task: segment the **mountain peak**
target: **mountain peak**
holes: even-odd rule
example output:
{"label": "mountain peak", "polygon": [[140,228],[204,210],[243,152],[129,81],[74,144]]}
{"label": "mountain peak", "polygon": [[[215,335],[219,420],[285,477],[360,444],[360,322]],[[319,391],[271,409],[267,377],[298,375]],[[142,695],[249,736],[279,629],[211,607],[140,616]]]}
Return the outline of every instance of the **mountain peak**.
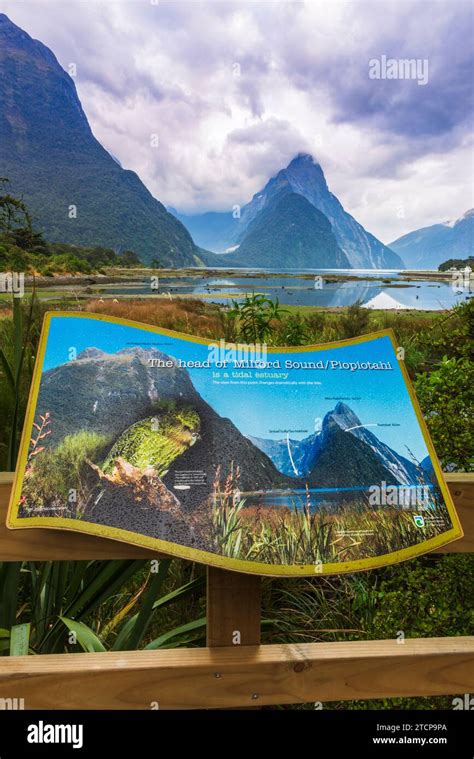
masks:
{"label": "mountain peak", "polygon": [[333,411],[327,413],[323,421],[323,429],[335,424],[344,430],[354,427],[360,426],[360,420],[351,408],[345,403],[340,401],[336,405]]}
{"label": "mountain peak", "polygon": [[299,180],[309,182],[321,182],[327,187],[323,171],[320,164],[316,161],[312,155],[305,153],[299,153],[292,159],[286,168],[281,171],[288,178],[290,182]]}
{"label": "mountain peak", "polygon": [[4,40],[9,40],[17,44],[27,42],[43,45],[32,38],[28,33],[18,26],[4,13],[0,13],[0,37]]}
{"label": "mountain peak", "polygon": [[138,360],[142,363],[147,364],[150,358],[159,359],[166,361],[172,361],[174,366],[176,364],[175,359],[152,346],[146,347],[139,346],[129,346],[118,351],[113,355],[122,356],[130,356]]}
{"label": "mountain peak", "polygon": [[[419,474],[417,466],[392,449],[364,426],[349,405],[340,401],[325,415],[321,432],[309,436],[301,440],[269,440],[258,438],[252,438],[252,442],[269,456],[278,469],[284,474],[292,477],[296,474],[304,478],[310,486],[325,487],[352,487],[357,484],[384,480],[388,483],[413,484],[419,482]],[[291,458],[288,450],[291,443]]]}
{"label": "mountain peak", "polygon": [[[0,59],[14,58],[17,67],[29,66],[31,70],[30,75],[34,75],[33,71],[35,64],[40,64],[43,78],[47,76],[44,70],[45,65],[57,75],[61,76],[62,80],[69,80],[74,90],[74,97],[79,103],[72,79],[61,67],[54,54],[46,45],[30,36],[27,32],[17,25],[4,13],[0,13],[0,29],[1,51]],[[6,80],[10,71],[4,73],[2,70],[1,74]],[[7,85],[11,86],[11,82],[7,81]],[[29,91],[28,97],[32,97]]]}
{"label": "mountain peak", "polygon": [[[344,255],[344,261],[338,263],[334,258],[328,268],[367,268],[404,269],[404,264],[400,257],[368,232],[347,212],[334,194],[330,191],[321,165],[310,153],[300,152],[283,168],[270,178],[263,189],[255,194],[250,202],[243,206],[240,217],[237,221],[231,213],[209,213],[182,219],[199,246],[212,250],[233,255],[232,266],[250,265],[267,266],[259,252],[255,250],[243,260],[244,243],[267,211],[283,193],[300,195],[328,219],[337,245]],[[292,252],[279,258],[274,255],[271,266],[297,267]],[[292,230],[293,234],[292,251],[300,249],[304,231],[294,222]],[[278,241],[272,228],[268,227],[265,233],[266,250],[273,249]],[[211,259],[210,263],[226,267],[232,260],[221,256],[220,259]],[[240,246],[238,258],[233,257],[236,244]]]}
{"label": "mountain peak", "polygon": [[474,208],[470,208],[472,209],[467,210],[463,215],[456,220],[456,224],[465,220],[473,216],[474,216]]}
{"label": "mountain peak", "polygon": [[25,41],[33,39],[28,34],[13,22],[11,20],[6,14],[0,12],[0,37],[4,40],[21,40]]}
{"label": "mountain peak", "polygon": [[333,411],[337,414],[352,414],[354,413],[350,407],[345,403],[341,401],[339,401],[336,405]]}
{"label": "mountain peak", "polygon": [[453,228],[462,222],[468,219],[474,215],[474,209],[469,209],[461,216],[443,223],[443,226]]}
{"label": "mountain peak", "polygon": [[[311,154],[305,153],[298,153],[290,162],[287,167],[281,170],[276,177],[276,184],[287,183],[290,190],[305,197],[315,207],[329,217],[325,210],[322,206],[330,194],[326,179],[321,165],[317,162]],[[267,186],[268,188],[274,180],[270,180]]]}
{"label": "mountain peak", "polygon": [[473,232],[472,227],[474,220],[474,209],[470,208],[462,216],[452,218],[448,221],[439,222],[411,231],[389,244],[393,249],[403,257],[408,267],[414,269],[437,269],[439,265],[452,259],[464,259],[473,253]]}
{"label": "mountain peak", "polygon": [[310,153],[299,152],[290,162],[287,168],[304,165],[309,165],[307,164],[319,166],[319,164]]}
{"label": "mountain peak", "polygon": [[95,347],[89,347],[80,352],[77,356],[76,360],[89,359],[102,359],[106,355],[104,351]]}

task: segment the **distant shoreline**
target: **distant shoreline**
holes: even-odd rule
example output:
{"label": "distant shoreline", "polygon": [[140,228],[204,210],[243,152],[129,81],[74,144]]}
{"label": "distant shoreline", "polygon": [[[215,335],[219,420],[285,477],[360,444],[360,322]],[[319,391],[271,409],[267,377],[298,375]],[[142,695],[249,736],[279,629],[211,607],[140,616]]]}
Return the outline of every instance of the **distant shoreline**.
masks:
{"label": "distant shoreline", "polygon": [[353,274],[348,270],[339,274],[332,271],[319,270],[318,272],[300,272],[296,270],[268,271],[256,269],[216,268],[172,268],[155,269],[142,267],[122,269],[115,268],[107,269],[106,273],[69,275],[60,274],[51,276],[36,276],[26,275],[25,280],[27,287],[31,287],[34,281],[35,287],[80,286],[91,286],[120,283],[125,281],[130,282],[142,282],[145,277],[181,277],[186,276],[200,278],[212,276],[217,278],[230,276],[242,278],[263,279],[272,278],[280,276],[295,279],[312,280],[317,276],[321,276],[327,281],[358,281],[362,279],[367,281],[402,282],[406,279],[419,280],[451,280],[453,272],[443,272],[432,270],[403,270],[390,272],[382,270],[367,270],[367,274],[360,276]]}

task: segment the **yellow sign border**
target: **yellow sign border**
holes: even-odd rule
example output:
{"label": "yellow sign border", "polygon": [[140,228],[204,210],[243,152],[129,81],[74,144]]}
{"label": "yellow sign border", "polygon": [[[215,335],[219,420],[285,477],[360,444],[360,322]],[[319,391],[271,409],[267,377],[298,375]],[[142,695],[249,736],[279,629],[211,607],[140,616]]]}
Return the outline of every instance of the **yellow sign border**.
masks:
{"label": "yellow sign border", "polygon": [[[45,313],[38,349],[21,440],[13,487],[11,493],[6,523],[9,529],[23,529],[43,527],[67,530],[104,537],[188,560],[245,573],[272,576],[300,576],[337,574],[379,568],[422,555],[463,536],[463,531],[409,376],[403,361],[399,361],[403,378],[416,414],[452,524],[451,529],[420,544],[376,557],[352,561],[319,565],[273,565],[245,560],[235,559],[128,531],[123,529],[83,522],[79,528],[77,520],[58,517],[17,517],[38,395],[51,320],[57,318],[86,318],[136,328],[156,334],[205,345],[215,345],[217,341],[197,337],[127,319],[100,314],[71,311],[50,311]],[[267,347],[269,353],[292,353],[311,352],[358,344],[388,336],[396,353],[398,346],[393,329],[390,328],[358,337],[328,343],[294,347]],[[226,343],[226,347],[232,348],[236,343]]]}

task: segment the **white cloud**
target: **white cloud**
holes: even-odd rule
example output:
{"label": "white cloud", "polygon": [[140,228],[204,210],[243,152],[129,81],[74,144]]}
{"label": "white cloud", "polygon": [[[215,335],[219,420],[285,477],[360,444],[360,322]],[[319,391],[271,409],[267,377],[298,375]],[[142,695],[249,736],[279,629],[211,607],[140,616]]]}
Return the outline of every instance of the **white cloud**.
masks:
{"label": "white cloud", "polygon": [[[188,212],[227,209],[234,203],[243,203],[300,150],[312,151],[322,165],[331,190],[360,222],[385,242],[417,227],[462,214],[473,203],[470,194],[472,175],[462,114],[453,113],[454,124],[442,122],[442,113],[434,113],[440,128],[431,135],[419,135],[426,127],[421,107],[415,114],[411,100],[420,96],[413,81],[390,91],[369,82],[365,72],[370,56],[393,49],[401,54],[432,55],[432,71],[437,73],[426,108],[432,103],[455,82],[456,66],[466,66],[462,52],[443,50],[443,32],[452,46],[456,35],[455,10],[433,3],[382,3],[320,2],[174,2],[142,0],[71,0],[67,3],[48,0],[4,0],[3,7],[9,18],[51,48],[65,68],[73,61],[77,66],[76,87],[95,135],[126,167],[134,170],[161,201]],[[393,109],[405,108],[404,117],[391,129]],[[158,135],[159,147],[152,147],[152,135]]]}

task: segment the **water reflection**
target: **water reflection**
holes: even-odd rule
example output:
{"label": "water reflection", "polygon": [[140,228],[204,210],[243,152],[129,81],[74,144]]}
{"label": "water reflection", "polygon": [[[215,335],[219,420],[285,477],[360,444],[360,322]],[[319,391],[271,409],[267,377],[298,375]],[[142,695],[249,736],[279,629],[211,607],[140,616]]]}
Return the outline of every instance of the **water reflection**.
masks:
{"label": "water reflection", "polygon": [[[263,276],[213,276],[198,275],[197,271],[195,276],[160,277],[158,290],[151,290],[149,277],[143,283],[117,284],[107,288],[108,294],[129,295],[159,294],[184,295],[205,299],[210,302],[228,304],[233,299],[239,300],[247,293],[258,292],[285,305],[332,307],[346,306],[358,301],[369,308],[402,310],[406,309],[433,310],[449,309],[456,303],[469,297],[468,289],[456,290],[449,281],[406,279],[399,282],[392,271],[378,279],[365,278],[358,273],[356,280],[336,281],[326,280],[321,272],[322,283],[318,280],[308,279],[267,273]],[[371,271],[370,276],[380,276],[379,272]],[[394,279],[385,283],[383,279]]]}

